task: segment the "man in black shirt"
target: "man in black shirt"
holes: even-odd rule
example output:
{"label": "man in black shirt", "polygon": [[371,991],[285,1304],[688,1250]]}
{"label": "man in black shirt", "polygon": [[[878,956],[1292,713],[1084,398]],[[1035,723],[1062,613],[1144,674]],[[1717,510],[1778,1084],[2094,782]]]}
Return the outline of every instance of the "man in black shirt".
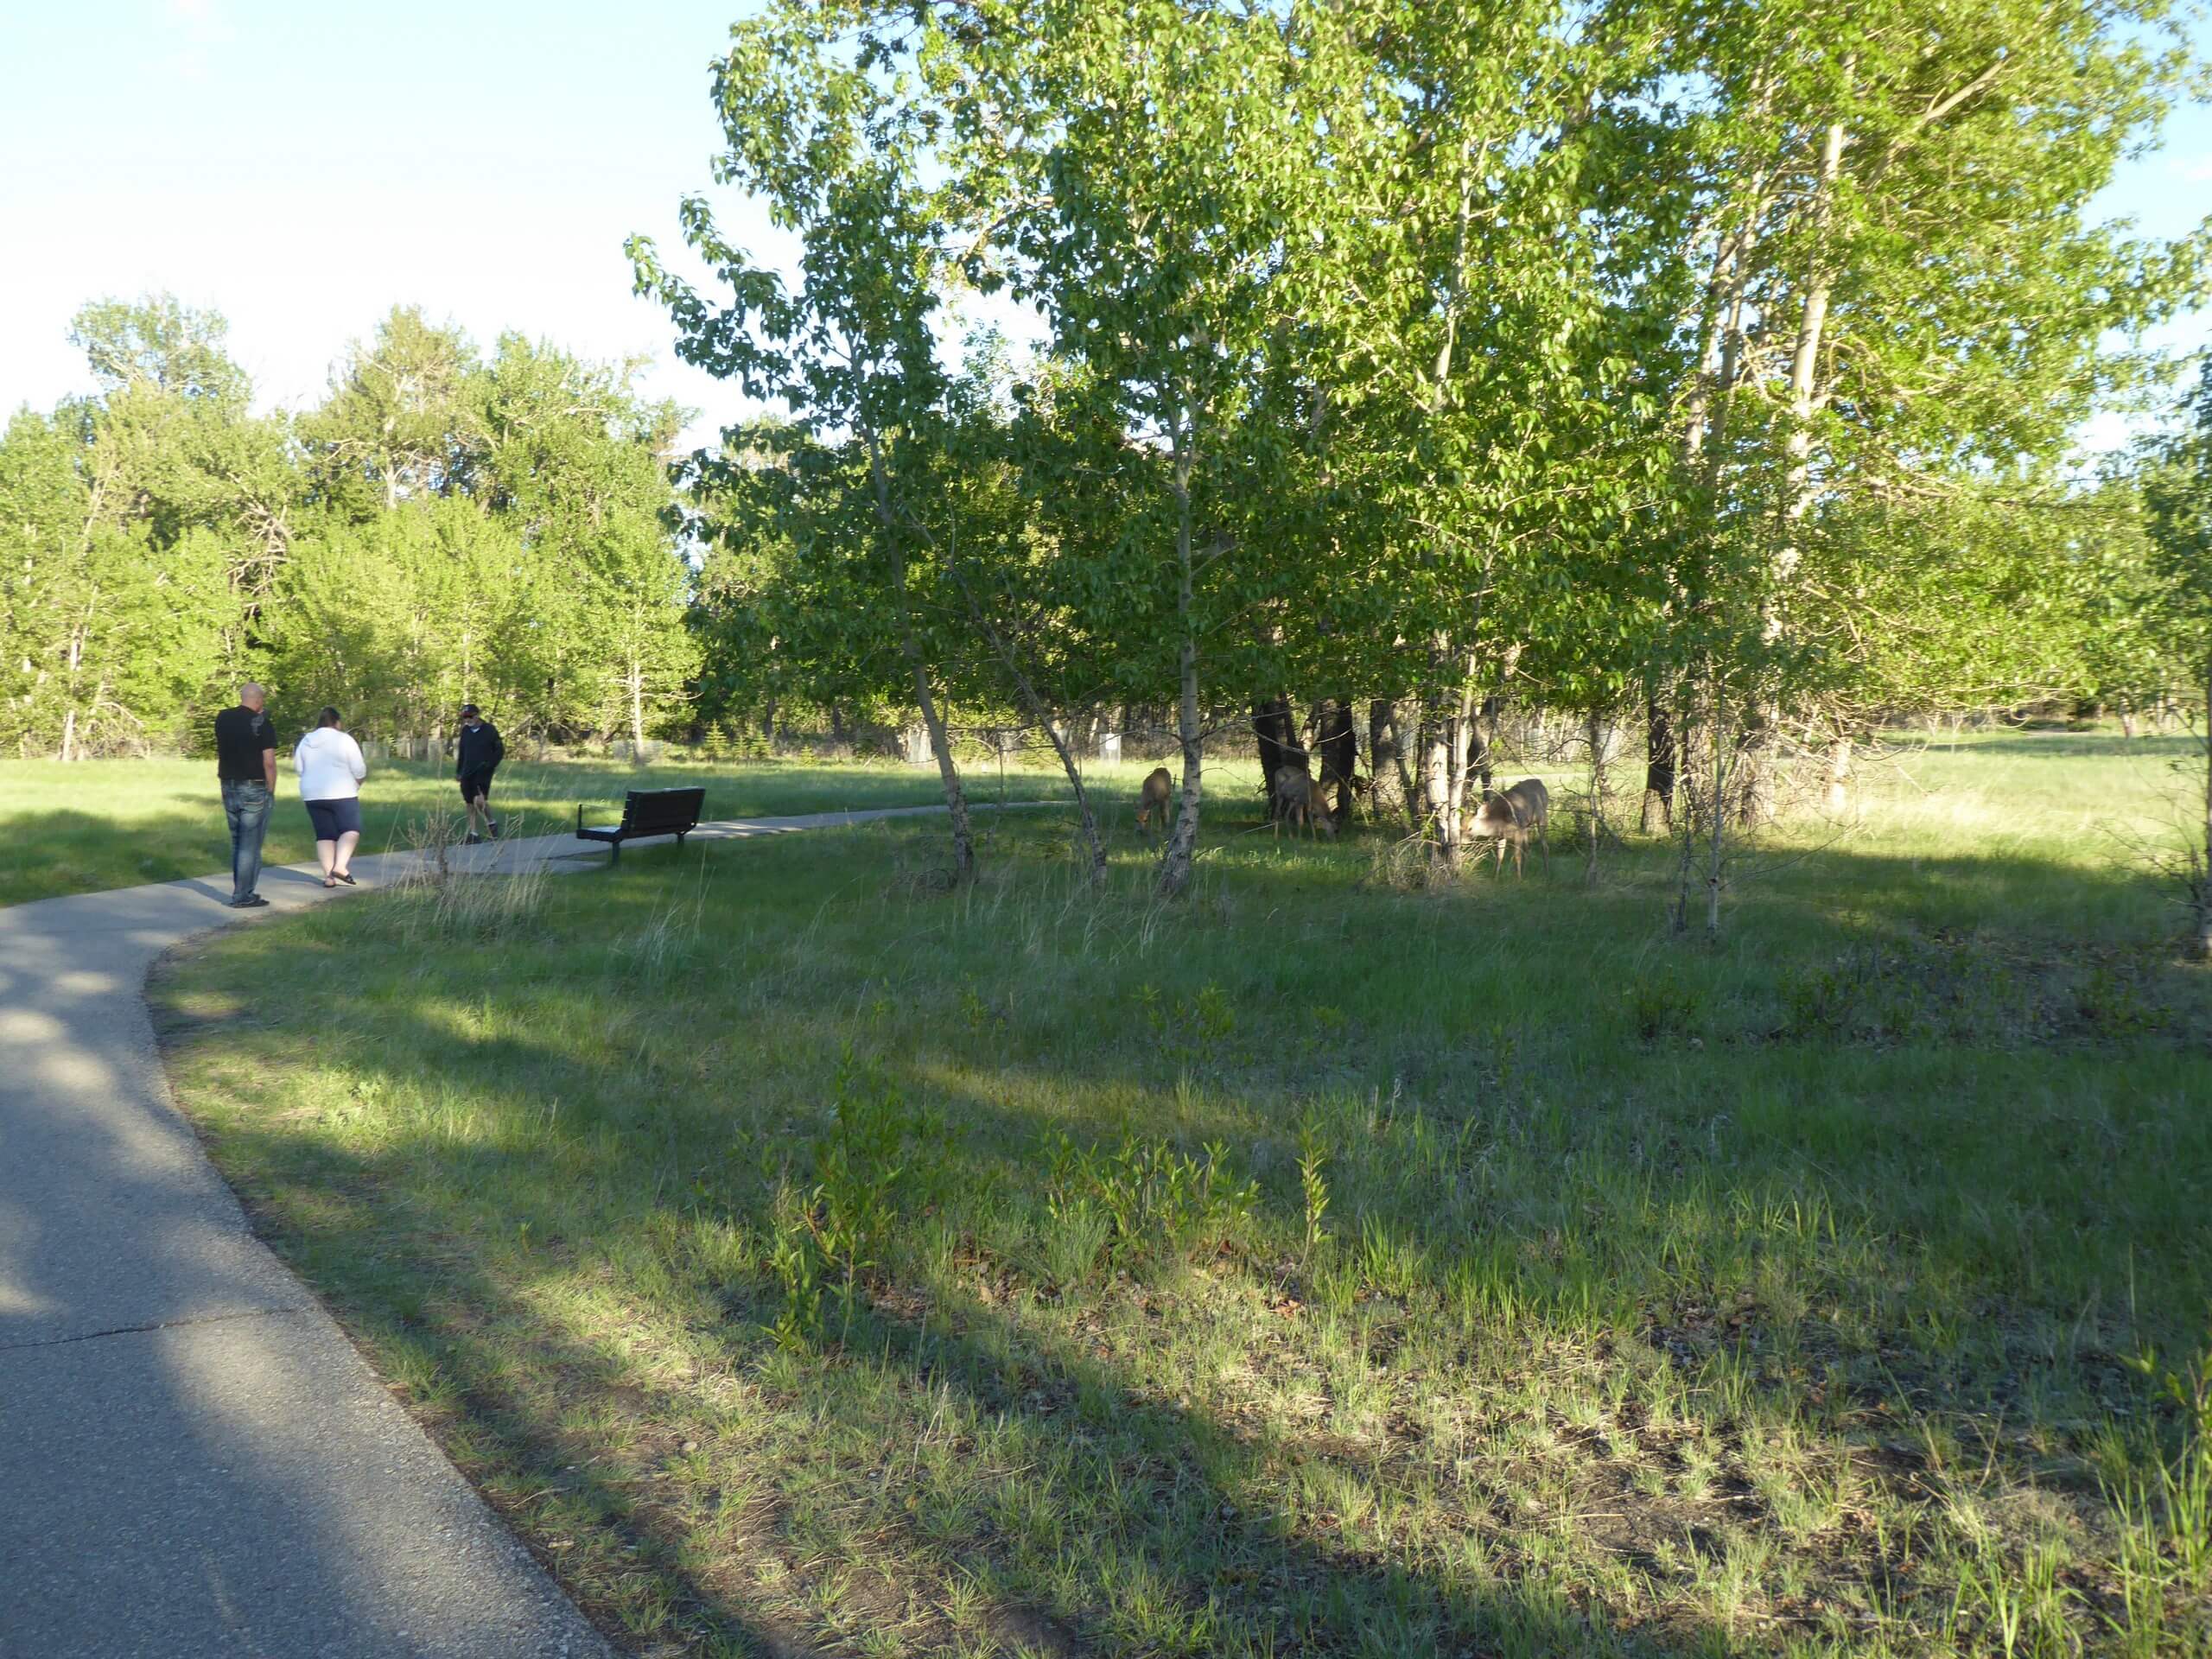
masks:
{"label": "man in black shirt", "polygon": [[238,705],[219,713],[214,723],[220,790],[232,844],[233,907],[248,908],[267,906],[268,901],[257,893],[264,840],[276,779],[275,727],[265,709],[265,693],[260,685],[249,683],[240,687]]}
{"label": "man in black shirt", "polygon": [[496,728],[483,719],[476,704],[467,703],[461,708],[461,724],[456,744],[456,774],[468,816],[469,828],[465,844],[479,844],[485,836],[480,833],[480,822],[493,840],[499,836],[499,824],[489,814],[488,798],[494,772],[504,757],[504,745]]}

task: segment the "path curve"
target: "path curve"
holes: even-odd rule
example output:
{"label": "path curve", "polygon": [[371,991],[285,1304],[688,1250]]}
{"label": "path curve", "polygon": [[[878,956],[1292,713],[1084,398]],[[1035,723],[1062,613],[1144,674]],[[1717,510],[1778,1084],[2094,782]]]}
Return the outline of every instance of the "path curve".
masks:
{"label": "path curve", "polygon": [[[313,865],[265,869],[266,912],[228,909],[228,874],[44,900],[0,910],[0,1656],[324,1659],[610,1658],[611,1649],[386,1390],[312,1294],[258,1239],[169,1099],[143,991],[156,957],[193,935],[331,899]],[[466,869],[589,869],[572,836],[550,836],[457,851]],[[938,811],[924,806],[702,824],[698,839],[734,839]],[[361,889],[390,883],[415,856],[391,853],[355,861]]]}

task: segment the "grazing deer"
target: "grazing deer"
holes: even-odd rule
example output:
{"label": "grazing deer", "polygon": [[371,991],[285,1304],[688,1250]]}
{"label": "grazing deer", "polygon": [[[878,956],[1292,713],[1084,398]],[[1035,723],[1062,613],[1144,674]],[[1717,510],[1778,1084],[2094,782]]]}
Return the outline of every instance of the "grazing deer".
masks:
{"label": "grazing deer", "polygon": [[[1355,805],[1371,788],[1370,779],[1355,772],[1348,774],[1338,772],[1325,754],[1317,784],[1317,791],[1314,799],[1317,810],[1328,818],[1333,829],[1337,817],[1349,817]],[[1329,810],[1329,804],[1333,798],[1336,811]]]}
{"label": "grazing deer", "polygon": [[1469,817],[1465,830],[1469,837],[1489,837],[1494,843],[1497,869],[1501,872],[1507,845],[1512,845],[1517,877],[1522,873],[1522,853],[1531,830],[1536,833],[1548,865],[1548,791],[1542,781],[1530,777],[1501,792],[1491,792]]}
{"label": "grazing deer", "polygon": [[1149,833],[1155,812],[1163,830],[1168,823],[1173,785],[1173,776],[1165,766],[1156,768],[1143,779],[1135,816],[1140,832]]}
{"label": "grazing deer", "polygon": [[1287,765],[1277,767],[1273,778],[1274,817],[1278,836],[1283,822],[1333,838],[1335,825],[1326,810],[1319,809],[1314,782],[1303,767]]}

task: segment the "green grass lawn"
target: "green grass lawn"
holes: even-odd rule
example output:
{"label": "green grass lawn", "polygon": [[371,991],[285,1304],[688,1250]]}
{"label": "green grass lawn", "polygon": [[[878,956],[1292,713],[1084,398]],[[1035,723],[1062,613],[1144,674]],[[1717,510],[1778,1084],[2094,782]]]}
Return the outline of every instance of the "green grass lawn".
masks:
{"label": "green grass lawn", "polygon": [[[228,871],[231,850],[212,759],[60,762],[0,761],[0,906],[69,893],[94,891]],[[580,801],[612,821],[627,789],[704,784],[711,817],[808,813],[847,808],[925,804],[942,798],[934,771],[889,765],[769,762],[634,766],[619,763],[517,761],[501,766],[493,799],[506,828],[540,832],[571,827]],[[450,766],[387,761],[375,766],[363,791],[364,854],[405,846],[427,812],[462,815]],[[269,863],[312,862],[315,855],[311,830],[285,755],[264,852]],[[1066,791],[1058,772],[1032,771],[1020,779],[1027,797],[1044,799]]]}
{"label": "green grass lawn", "polygon": [[213,938],[171,960],[154,991],[177,1095],[265,1234],[328,1300],[401,1395],[588,1610],[639,1652],[1185,1654],[2167,1653],[2203,1649],[2212,1626],[2212,1459],[2206,1428],[2129,1363],[2151,1350],[2186,1382],[2212,1338],[2212,974],[2174,959],[2177,918],[2125,844],[2158,824],[2183,747],[2017,737],[1917,754],[1871,772],[1863,825],[1793,824],[1740,863],[1719,945],[1667,934],[1668,851],[1644,842],[1586,872],[1562,848],[1525,880],[1395,886],[1377,833],[1319,846],[1213,823],[1194,896],[1154,905],[1119,778],[1111,893],[1082,891],[1052,813],[995,824],[975,888],[932,891],[942,828],[918,820],[764,842],[636,851],[615,871],[546,880],[490,909],[432,889],[359,897]]}

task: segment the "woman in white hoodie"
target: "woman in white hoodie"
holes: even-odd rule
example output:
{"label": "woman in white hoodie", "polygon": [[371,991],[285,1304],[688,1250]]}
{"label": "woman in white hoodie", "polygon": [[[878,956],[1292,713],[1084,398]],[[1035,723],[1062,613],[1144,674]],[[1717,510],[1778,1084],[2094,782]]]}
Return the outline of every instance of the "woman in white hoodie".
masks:
{"label": "woman in white hoodie", "polygon": [[350,859],[362,832],[358,790],[366,773],[365,757],[355,741],[344,731],[338,709],[326,706],[320,713],[317,726],[302,739],[294,755],[301,796],[312,822],[325,888],[356,885],[349,871]]}

